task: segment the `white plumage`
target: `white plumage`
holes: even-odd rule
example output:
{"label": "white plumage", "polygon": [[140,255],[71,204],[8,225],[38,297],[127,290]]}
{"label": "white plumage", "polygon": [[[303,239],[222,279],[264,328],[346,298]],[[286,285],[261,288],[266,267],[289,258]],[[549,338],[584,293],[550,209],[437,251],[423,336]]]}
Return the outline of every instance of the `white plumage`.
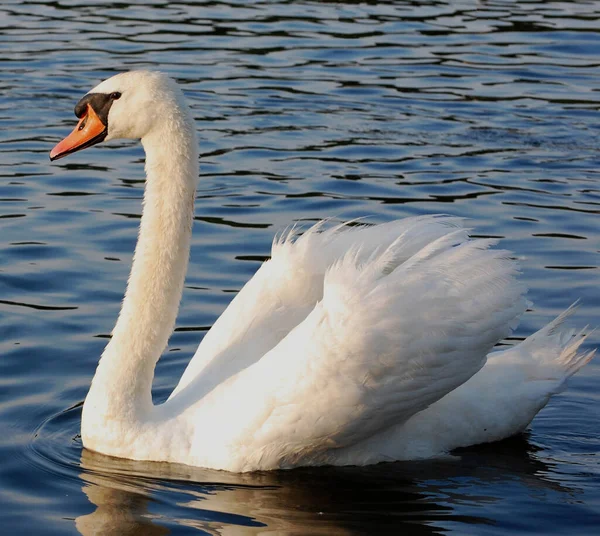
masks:
{"label": "white plumage", "polygon": [[490,249],[494,241],[470,239],[459,219],[446,216],[413,217],[376,226],[329,226],[320,223],[302,234],[292,231],[275,240],[271,259],[264,263],[206,335],[170,398],[159,407],[151,403],[153,370],[173,328],[187,266],[197,164],[197,150],[193,122],[177,86],[159,73],[135,72],[118,75],[100,84],[92,93],[120,92],[107,117],[107,137],[141,138],[147,154],[147,180],[141,229],[126,296],[112,339],[105,350],[84,405],[82,435],[85,447],[107,454],[141,460],[169,461],[235,471],[329,464],[363,464],[440,455],[456,447],[497,440],[521,432],[564,382],[591,359],[594,352],[577,352],[586,336],[557,330],[572,309],[516,347],[489,354],[496,343],[508,335],[525,309],[524,287],[515,280],[516,268],[507,251]]}

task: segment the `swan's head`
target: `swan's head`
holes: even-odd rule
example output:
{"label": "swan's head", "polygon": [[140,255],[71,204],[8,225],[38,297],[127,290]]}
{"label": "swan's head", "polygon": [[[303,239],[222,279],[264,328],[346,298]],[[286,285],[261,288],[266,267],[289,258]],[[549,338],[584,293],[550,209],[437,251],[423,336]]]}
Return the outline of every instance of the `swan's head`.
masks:
{"label": "swan's head", "polygon": [[50,159],[54,160],[101,142],[119,138],[134,139],[142,139],[152,131],[158,124],[167,120],[174,110],[182,110],[183,97],[181,92],[174,81],[162,73],[147,71],[131,71],[114,76],[102,82],[85,95],[75,106],[75,114],[80,120],[75,129],[50,152]]}

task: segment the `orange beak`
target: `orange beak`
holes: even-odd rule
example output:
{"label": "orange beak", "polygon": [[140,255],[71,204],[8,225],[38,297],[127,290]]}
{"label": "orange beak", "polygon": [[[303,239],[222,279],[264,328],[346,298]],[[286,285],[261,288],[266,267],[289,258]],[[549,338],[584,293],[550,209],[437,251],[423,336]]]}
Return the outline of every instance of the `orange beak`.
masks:
{"label": "orange beak", "polygon": [[50,160],[52,161],[61,158],[79,150],[89,147],[104,140],[107,132],[107,127],[101,120],[91,106],[87,103],[87,110],[73,131],[64,139],[55,146],[50,153]]}

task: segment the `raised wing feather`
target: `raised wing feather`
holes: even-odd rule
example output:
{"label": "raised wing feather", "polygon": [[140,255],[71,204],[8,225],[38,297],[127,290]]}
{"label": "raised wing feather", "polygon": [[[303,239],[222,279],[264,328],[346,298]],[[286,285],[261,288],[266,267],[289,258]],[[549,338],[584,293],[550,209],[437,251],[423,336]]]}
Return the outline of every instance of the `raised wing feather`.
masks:
{"label": "raised wing feather", "polygon": [[[384,250],[376,249],[368,255],[359,247],[353,248],[329,269],[325,277],[323,298],[303,321],[261,359],[213,393],[227,421],[230,412],[237,423],[244,422],[236,441],[237,430],[223,428],[227,436],[221,439],[231,457],[245,462],[235,470],[290,466],[298,464],[325,463],[331,449],[346,447],[408,419],[463,383],[482,367],[486,355],[497,341],[507,336],[525,307],[523,287],[514,280],[515,267],[505,251],[489,250],[490,241],[468,239],[465,232],[446,229],[443,235],[406,258],[413,245],[404,232]],[[227,400],[227,392],[243,393],[243,404]]]}

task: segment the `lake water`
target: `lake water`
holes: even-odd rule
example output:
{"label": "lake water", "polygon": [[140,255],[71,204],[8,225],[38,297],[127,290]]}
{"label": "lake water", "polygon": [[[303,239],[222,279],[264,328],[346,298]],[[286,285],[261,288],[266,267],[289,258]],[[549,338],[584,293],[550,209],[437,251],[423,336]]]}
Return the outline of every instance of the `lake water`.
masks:
{"label": "lake water", "polygon": [[[520,340],[581,297],[574,324],[600,326],[600,115],[600,2],[473,0],[419,2],[231,1],[192,2],[16,1],[4,0],[0,6],[0,259],[0,525],[3,534],[375,534],[455,532],[461,534],[592,534],[600,529],[600,361],[592,362],[540,414],[524,436],[434,461],[238,475],[187,467],[116,460],[82,450],[79,434],[81,406],[101,352],[117,316],[136,238],[143,190],[143,152],[137,143],[110,143],[50,164],[47,152],[74,126],[73,106],[98,80],[131,68],[158,68],[177,78],[192,105],[201,142],[201,168],[191,262],[177,328],[155,374],[155,400],[165,400],[203,336],[233,296],[269,254],[272,237],[293,221],[364,218],[375,223],[410,215],[441,212],[468,217],[477,235],[496,237],[519,258],[533,305],[513,337]],[[587,347],[600,343],[596,332]]]}

